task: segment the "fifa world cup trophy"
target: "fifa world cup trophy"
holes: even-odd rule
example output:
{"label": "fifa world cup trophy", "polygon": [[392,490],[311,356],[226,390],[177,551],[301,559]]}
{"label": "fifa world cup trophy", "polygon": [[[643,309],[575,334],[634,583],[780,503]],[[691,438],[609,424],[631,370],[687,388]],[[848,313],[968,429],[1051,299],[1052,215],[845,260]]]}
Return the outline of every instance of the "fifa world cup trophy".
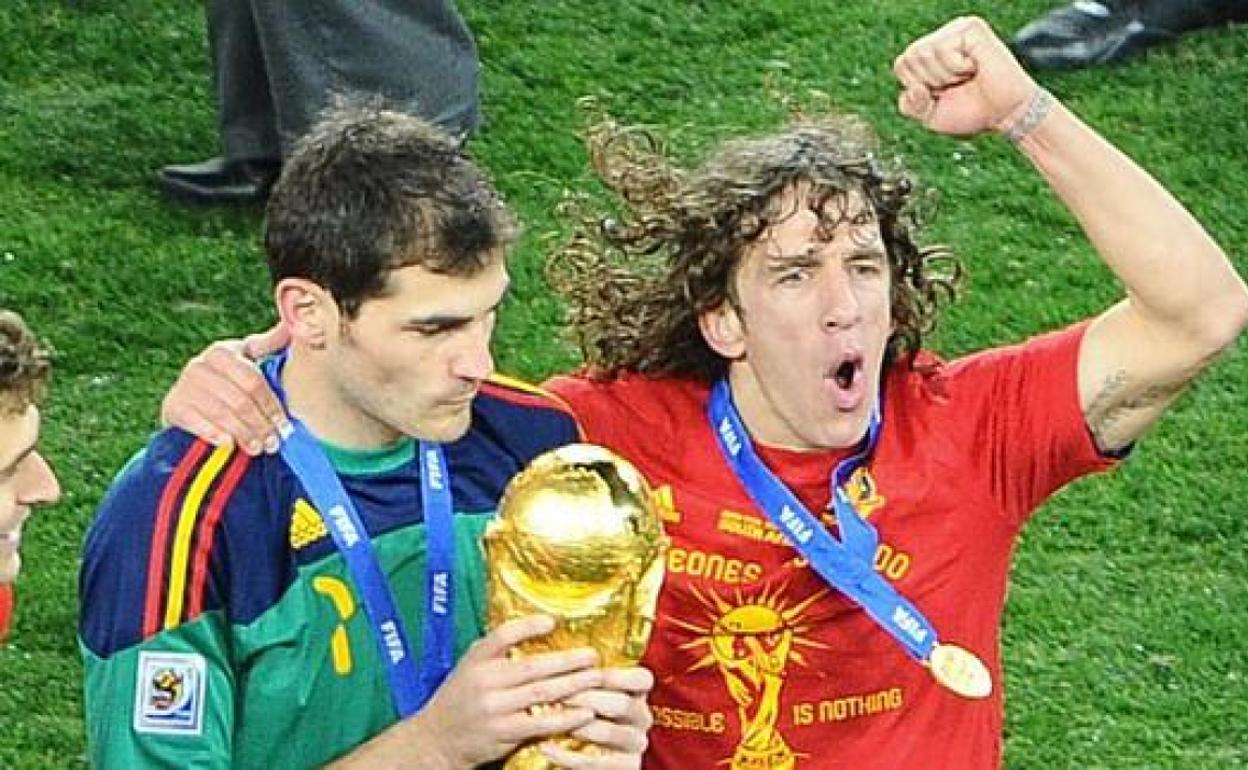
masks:
{"label": "fifa world cup trophy", "polygon": [[[542,454],[510,482],[501,500],[497,518],[489,526],[483,539],[490,568],[489,613],[492,628],[510,619],[542,612],[557,618],[556,629],[544,637],[522,643],[514,654],[523,655],[590,645],[599,652],[604,667],[634,665],[640,659],[650,634],[663,573],[667,541],[650,487],[633,465],[603,447],[577,443]],[[505,765],[506,770],[545,770],[554,766],[532,744],[515,752]],[[570,749],[589,752],[595,748],[568,736],[557,740]],[[541,708],[561,708],[556,703]]]}

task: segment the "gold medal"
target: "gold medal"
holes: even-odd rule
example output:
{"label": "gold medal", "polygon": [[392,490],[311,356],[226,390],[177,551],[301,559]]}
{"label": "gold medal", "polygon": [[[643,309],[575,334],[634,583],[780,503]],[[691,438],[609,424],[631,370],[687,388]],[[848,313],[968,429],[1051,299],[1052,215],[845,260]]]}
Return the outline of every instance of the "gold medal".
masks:
{"label": "gold medal", "polygon": [[962,697],[976,699],[984,698],[991,694],[993,688],[991,675],[985,664],[973,653],[959,646],[947,644],[937,644],[931,653],[928,664],[933,676],[939,684]]}

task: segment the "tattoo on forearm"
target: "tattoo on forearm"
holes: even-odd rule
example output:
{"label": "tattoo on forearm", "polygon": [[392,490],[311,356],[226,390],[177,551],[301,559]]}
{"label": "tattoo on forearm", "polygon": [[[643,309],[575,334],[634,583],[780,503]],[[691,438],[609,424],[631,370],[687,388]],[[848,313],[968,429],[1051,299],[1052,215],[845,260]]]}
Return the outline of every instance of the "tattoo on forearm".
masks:
{"label": "tattoo on forearm", "polygon": [[1118,370],[1107,377],[1086,411],[1088,425],[1098,446],[1104,450],[1121,448],[1134,439],[1135,435],[1124,435],[1124,430],[1131,426],[1124,424],[1132,414],[1155,407],[1174,397],[1183,387],[1182,383],[1153,384],[1134,394],[1130,394],[1132,382],[1125,370]]}

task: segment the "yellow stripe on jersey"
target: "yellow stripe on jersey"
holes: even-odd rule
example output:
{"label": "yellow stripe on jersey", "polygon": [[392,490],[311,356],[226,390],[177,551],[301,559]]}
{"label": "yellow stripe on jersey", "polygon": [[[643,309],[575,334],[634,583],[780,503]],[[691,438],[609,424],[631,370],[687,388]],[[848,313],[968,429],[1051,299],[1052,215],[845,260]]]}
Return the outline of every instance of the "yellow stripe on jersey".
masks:
{"label": "yellow stripe on jersey", "polygon": [[492,373],[486,380],[504,387],[523,392],[536,396],[544,398],[553,399],[553,394],[537,386],[527,382],[498,373]]}
{"label": "yellow stripe on jersey", "polygon": [[189,569],[191,541],[203,501],[209,489],[233,451],[232,445],[225,445],[216,448],[198,472],[187,493],[180,511],[175,536],[169,576],[169,586],[164,625],[166,630],[174,628],[180,623]]}
{"label": "yellow stripe on jersey", "polygon": [[[492,373],[487,378],[487,382],[505,389],[513,391],[548,402],[553,406],[560,408],[575,419],[575,411],[570,404],[557,394],[527,382],[498,373]],[[577,421],[577,431],[582,441],[584,437],[584,431]]]}

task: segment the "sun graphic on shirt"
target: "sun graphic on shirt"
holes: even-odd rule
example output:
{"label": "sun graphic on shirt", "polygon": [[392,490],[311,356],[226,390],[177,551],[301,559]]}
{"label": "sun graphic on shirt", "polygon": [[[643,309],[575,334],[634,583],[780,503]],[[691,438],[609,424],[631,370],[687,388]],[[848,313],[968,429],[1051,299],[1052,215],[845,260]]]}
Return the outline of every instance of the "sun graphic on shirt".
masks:
{"label": "sun graphic on shirt", "polygon": [[715,666],[747,673],[751,679],[779,673],[791,662],[804,666],[808,664],[802,649],[831,649],[826,645],[808,638],[812,625],[803,618],[811,605],[829,593],[826,588],[792,605],[784,595],[787,585],[780,586],[747,599],[739,590],[731,601],[712,591],[704,594],[694,587],[689,589],[705,611],[705,619],[699,622],[677,618],[672,619],[673,624],[696,635],[693,639],[681,645],[682,650],[704,649],[704,654],[687,669],[693,671]]}
{"label": "sun graphic on shirt", "polygon": [[811,605],[830,592],[826,588],[792,605],[784,597],[787,584],[748,599],[738,590],[734,603],[713,592],[704,595],[695,588],[690,589],[705,611],[705,620],[701,623],[673,619],[674,625],[696,634],[695,638],[681,646],[682,650],[704,649],[704,653],[687,671],[715,667],[721,675],[728,694],[735,703],[740,737],[731,757],[721,761],[734,770],[749,768],[772,770],[794,770],[799,759],[810,755],[793,749],[780,730],[782,693],[789,664],[809,665],[802,649],[830,649],[825,645],[808,638],[812,625],[804,616]]}

